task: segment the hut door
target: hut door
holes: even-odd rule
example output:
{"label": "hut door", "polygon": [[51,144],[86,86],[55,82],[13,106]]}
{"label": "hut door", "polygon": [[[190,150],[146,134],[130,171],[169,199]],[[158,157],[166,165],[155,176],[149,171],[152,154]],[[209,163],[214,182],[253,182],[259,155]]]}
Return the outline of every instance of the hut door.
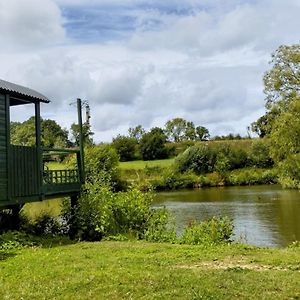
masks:
{"label": "hut door", "polygon": [[38,165],[38,158],[37,151],[36,147],[30,147],[10,145],[10,163],[9,167],[10,175],[10,188],[12,197],[28,197],[38,195],[40,190],[40,185]]}

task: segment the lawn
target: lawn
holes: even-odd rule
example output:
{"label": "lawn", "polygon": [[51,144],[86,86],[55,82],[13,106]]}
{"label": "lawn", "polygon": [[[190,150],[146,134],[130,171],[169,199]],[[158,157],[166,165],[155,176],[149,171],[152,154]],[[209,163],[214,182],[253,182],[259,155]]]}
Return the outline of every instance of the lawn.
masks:
{"label": "lawn", "polygon": [[33,247],[11,252],[0,252],[0,299],[6,299],[300,299],[300,248],[290,249],[262,249],[239,245],[211,247],[149,243],[145,242],[107,242],[82,242],[73,244],[70,242],[63,245],[48,243],[41,247]]}
{"label": "lawn", "polygon": [[122,170],[140,170],[145,168],[146,167],[150,167],[150,168],[154,167],[158,167],[163,168],[169,167],[173,164],[174,160],[174,158],[170,158],[172,159],[157,160],[149,161],[144,161],[140,160],[136,161],[120,162],[119,167]]}

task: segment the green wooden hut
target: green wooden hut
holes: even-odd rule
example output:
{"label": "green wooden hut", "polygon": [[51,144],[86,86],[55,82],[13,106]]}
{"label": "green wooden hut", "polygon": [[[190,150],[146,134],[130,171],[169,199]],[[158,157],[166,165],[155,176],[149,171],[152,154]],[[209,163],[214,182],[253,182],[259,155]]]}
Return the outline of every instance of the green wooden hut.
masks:
{"label": "green wooden hut", "polygon": [[[83,148],[81,144],[80,149],[46,149],[42,147],[41,140],[41,126],[40,107],[41,103],[50,103],[49,99],[43,95],[31,89],[2,80],[0,80],[0,208],[10,208],[21,207],[24,203],[65,196],[70,196],[76,198],[80,192],[81,186],[84,180]],[[35,118],[35,133],[36,141],[35,146],[31,147],[26,146],[12,145],[10,141],[10,107],[18,105],[27,105],[33,103]],[[72,154],[77,156],[77,168],[70,170],[50,170],[44,167],[44,163],[45,158],[54,154]],[[81,103],[78,98],[78,108],[79,123],[82,128],[81,118]]]}

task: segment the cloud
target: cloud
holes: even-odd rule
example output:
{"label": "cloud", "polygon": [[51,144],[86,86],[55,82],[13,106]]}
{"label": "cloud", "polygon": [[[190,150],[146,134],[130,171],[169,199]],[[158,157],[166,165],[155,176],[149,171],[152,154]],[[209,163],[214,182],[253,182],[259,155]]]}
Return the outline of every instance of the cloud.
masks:
{"label": "cloud", "polygon": [[10,46],[14,51],[24,46],[32,48],[60,43],[65,37],[65,31],[63,27],[63,22],[59,8],[52,0],[28,0],[24,1],[12,0],[8,1],[4,0],[0,0],[0,25],[1,47]]}
{"label": "cloud", "polygon": [[212,135],[232,132],[245,134],[247,126],[264,112],[264,96],[262,92],[262,77],[268,66],[269,55],[280,45],[300,42],[296,28],[300,27],[299,2],[293,0],[281,1],[277,0],[249,1],[236,0],[230,1],[212,0],[198,1],[194,0],[138,1],[103,1],[60,0],[43,0],[43,5],[36,5],[42,0],[18,1],[14,0],[7,2],[0,0],[1,15],[6,10],[7,18],[0,18],[1,39],[15,51],[0,50],[1,69],[0,78],[29,86],[45,94],[53,101],[42,109],[46,117],[53,118],[66,127],[76,120],[76,110],[68,105],[78,97],[89,100],[91,106],[92,124],[96,141],[107,140],[119,133],[126,133],[129,126],[143,125],[147,129],[154,126],[163,126],[168,119],[182,117],[192,121],[196,124],[208,127]]}

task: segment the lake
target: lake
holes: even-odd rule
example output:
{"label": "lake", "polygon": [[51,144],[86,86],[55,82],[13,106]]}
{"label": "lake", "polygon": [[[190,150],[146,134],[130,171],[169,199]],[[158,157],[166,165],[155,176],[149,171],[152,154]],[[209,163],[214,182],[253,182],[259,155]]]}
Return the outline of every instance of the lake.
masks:
{"label": "lake", "polygon": [[233,219],[235,229],[234,232],[234,239],[253,245],[275,247],[285,246],[296,240],[300,240],[300,192],[296,190],[285,190],[276,185],[265,185],[263,186],[229,187],[206,188],[194,190],[189,190],[169,192],[162,192],[157,195],[154,207],[161,207],[165,206],[175,217],[178,232],[182,231],[185,225],[189,223],[193,220],[202,221],[215,216],[227,216]]}

